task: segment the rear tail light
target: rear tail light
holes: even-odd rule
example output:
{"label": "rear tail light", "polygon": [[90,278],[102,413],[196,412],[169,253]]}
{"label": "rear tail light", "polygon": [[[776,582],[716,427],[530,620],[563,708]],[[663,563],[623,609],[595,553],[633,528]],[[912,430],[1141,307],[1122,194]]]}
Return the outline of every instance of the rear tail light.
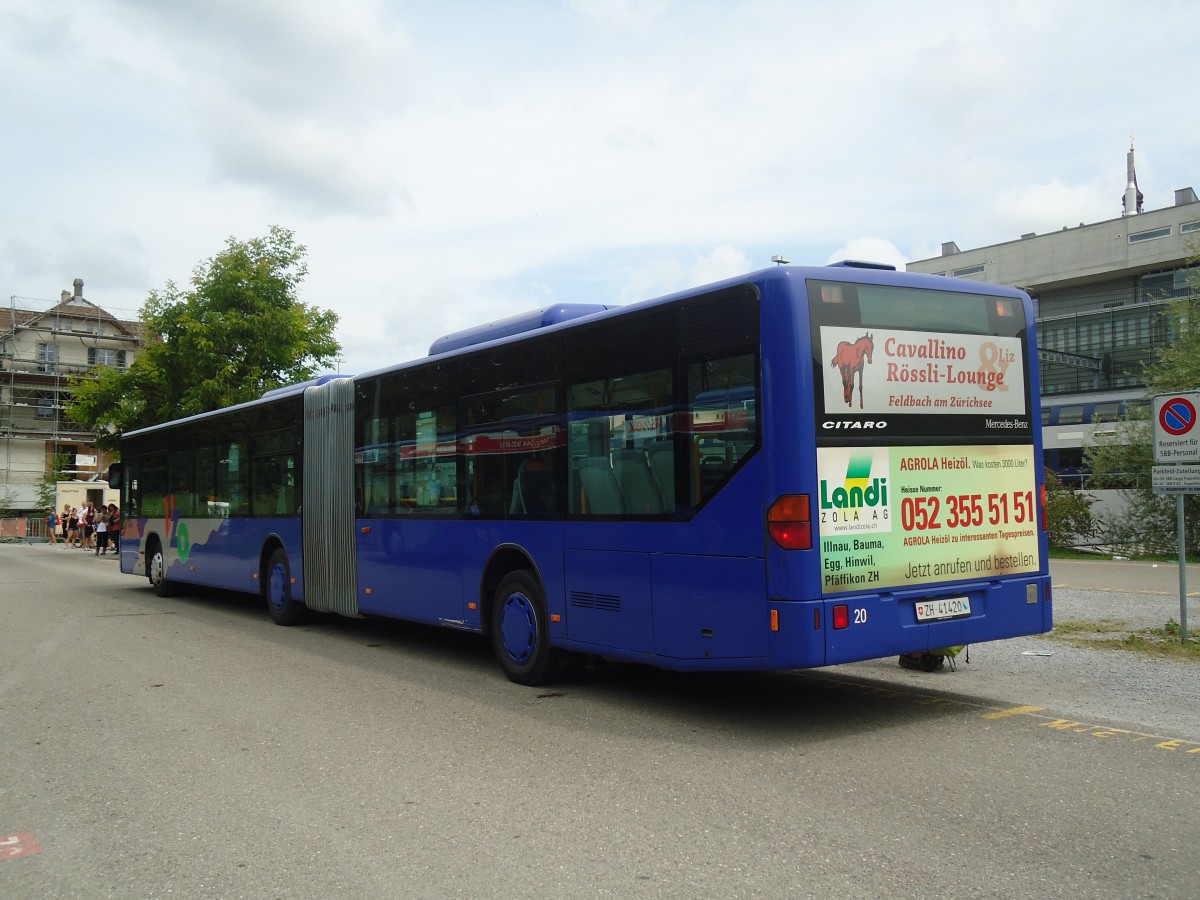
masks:
{"label": "rear tail light", "polygon": [[835,630],[847,629],[849,623],[848,604],[839,604],[832,607],[832,625]]}
{"label": "rear tail light", "polygon": [[776,500],[769,509],[767,522],[769,535],[782,549],[812,549],[812,529],[809,495],[784,495]]}

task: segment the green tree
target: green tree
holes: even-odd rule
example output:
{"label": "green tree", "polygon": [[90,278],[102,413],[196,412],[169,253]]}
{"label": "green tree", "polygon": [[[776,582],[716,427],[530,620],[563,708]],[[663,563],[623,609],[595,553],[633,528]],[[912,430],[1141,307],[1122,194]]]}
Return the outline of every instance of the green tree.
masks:
{"label": "green tree", "polygon": [[78,381],[66,414],[97,433],[97,446],[113,447],[120,432],[253,399],[266,390],[308,379],[335,362],[341,348],[333,333],[339,317],[334,312],[310,306],[297,299],[298,288],[307,272],[305,247],[295,242],[292,231],[273,226],[267,236],[245,241],[228,238],[224,251],[196,266],[187,291],[168,281],[162,291],[151,291],[140,313],[145,345],[125,372],[101,368],[94,379]]}
{"label": "green tree", "polygon": [[53,506],[57,510],[57,482],[64,480],[64,474],[71,462],[71,458],[68,454],[58,453],[53,456],[51,463],[50,471],[44,474],[37,482],[37,502],[39,511],[49,506]]}
{"label": "green tree", "polygon": [[1052,470],[1045,470],[1047,528],[1050,546],[1055,549],[1070,548],[1086,540],[1093,527],[1091,508],[1094,499],[1083,490],[1075,490],[1063,484]]}
{"label": "green tree", "polygon": [[[1149,405],[1129,407],[1122,429],[1115,435],[1098,439],[1094,445],[1085,449],[1085,462],[1092,472],[1088,487],[1123,489],[1126,506],[1120,516],[1101,516],[1099,523],[1107,543],[1150,552],[1173,554],[1177,548],[1177,503],[1175,497],[1153,494],[1151,475],[1153,463],[1153,433]],[[1200,389],[1200,259],[1193,248],[1188,280],[1189,296],[1172,302],[1166,314],[1171,341],[1159,349],[1153,362],[1144,372],[1148,398],[1158,394]],[[1200,496],[1186,496],[1185,501],[1186,536],[1184,545],[1189,556],[1200,553]]]}

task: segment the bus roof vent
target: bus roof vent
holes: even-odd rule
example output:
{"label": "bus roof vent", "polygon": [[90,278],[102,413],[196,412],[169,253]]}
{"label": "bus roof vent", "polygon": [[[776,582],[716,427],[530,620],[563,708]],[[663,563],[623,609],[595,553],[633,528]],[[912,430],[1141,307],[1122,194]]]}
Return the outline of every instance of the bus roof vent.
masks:
{"label": "bus roof vent", "polygon": [[559,304],[446,335],[435,340],[430,347],[428,355],[432,356],[522,333],[533,331],[606,310],[613,307],[597,304]]}
{"label": "bus roof vent", "polygon": [[852,260],[848,259],[829,264],[830,267],[845,267],[892,271],[896,271],[896,267],[889,264],[860,260]]}

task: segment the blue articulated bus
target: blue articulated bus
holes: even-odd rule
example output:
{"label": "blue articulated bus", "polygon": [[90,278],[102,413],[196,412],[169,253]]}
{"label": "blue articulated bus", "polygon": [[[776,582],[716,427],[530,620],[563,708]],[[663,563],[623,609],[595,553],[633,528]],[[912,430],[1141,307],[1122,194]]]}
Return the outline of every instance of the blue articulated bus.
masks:
{"label": "blue articulated bus", "polygon": [[875,658],[1047,631],[1051,626],[1035,337],[1030,299],[1020,291],[857,263],[815,268],[784,266],[624,307],[562,305],[440,338],[425,358],[355,377],[329,377],[268,392],[259,400],[125,434],[120,452],[126,527],[120,547],[122,572],[146,576],[158,594],[189,583],[257,593],[284,626],[315,612],[431,623],[488,636],[506,676],[522,685],[549,682],[573,656],[599,656],[679,670],[781,670]]}

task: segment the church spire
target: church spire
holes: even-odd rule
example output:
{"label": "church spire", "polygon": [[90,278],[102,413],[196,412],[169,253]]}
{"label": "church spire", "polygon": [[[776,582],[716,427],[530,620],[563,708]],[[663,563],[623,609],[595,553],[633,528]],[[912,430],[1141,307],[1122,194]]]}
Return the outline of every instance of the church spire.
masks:
{"label": "church spire", "polygon": [[1122,202],[1123,211],[1121,215],[1130,215],[1142,213],[1144,196],[1137,184],[1134,159],[1133,135],[1131,134],[1130,148],[1127,154],[1127,184]]}

